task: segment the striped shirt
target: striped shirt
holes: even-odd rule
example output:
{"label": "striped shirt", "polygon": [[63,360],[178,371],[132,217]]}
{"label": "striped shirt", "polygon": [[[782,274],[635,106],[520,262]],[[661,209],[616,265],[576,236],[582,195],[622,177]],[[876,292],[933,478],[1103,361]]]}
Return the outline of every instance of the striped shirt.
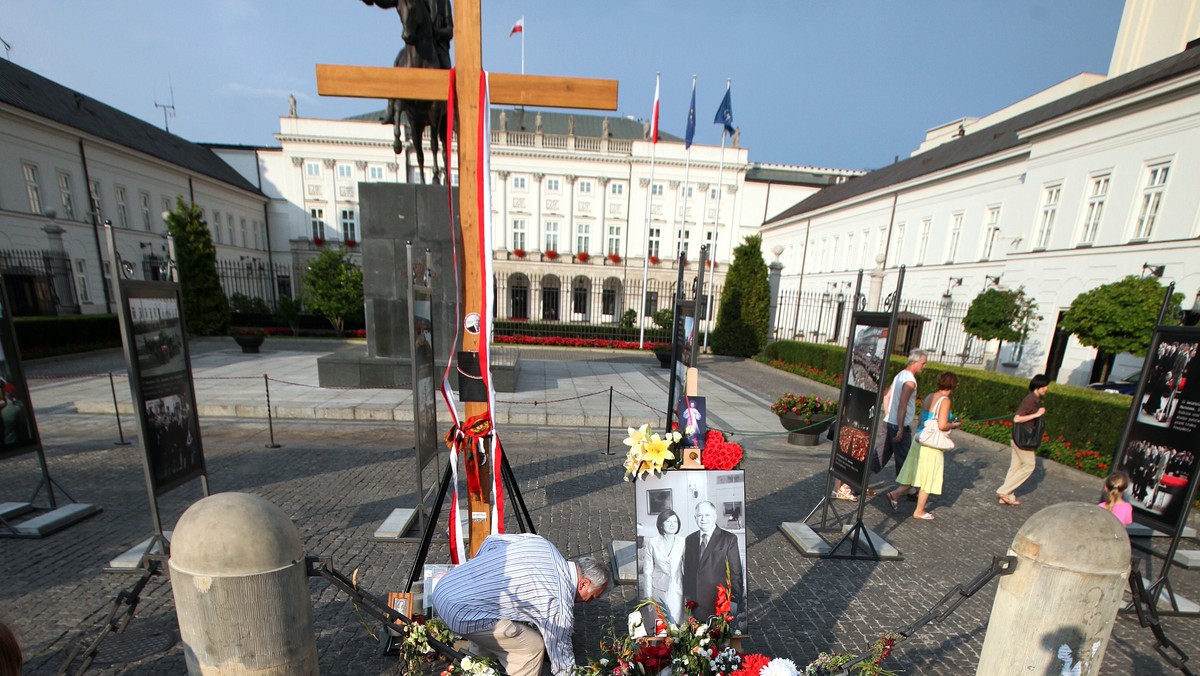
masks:
{"label": "striped shirt", "polygon": [[574,620],[574,605],[578,583],[577,565],[563,557],[549,541],[534,534],[507,534],[488,536],[475,557],[446,573],[434,587],[432,604],[440,618],[456,633],[467,634],[489,629],[501,619],[525,622],[534,625],[542,635],[554,674],[560,676],[574,673],[575,662],[571,640]]}

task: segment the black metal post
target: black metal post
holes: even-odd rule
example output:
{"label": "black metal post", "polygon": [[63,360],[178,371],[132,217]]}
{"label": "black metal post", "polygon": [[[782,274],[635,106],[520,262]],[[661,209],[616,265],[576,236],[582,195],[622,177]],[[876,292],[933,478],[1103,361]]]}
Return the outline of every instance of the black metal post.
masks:
{"label": "black metal post", "polygon": [[275,442],[273,431],[273,417],[269,389],[269,379],[267,374],[263,374],[266,397],[270,443],[263,445],[267,448],[279,448],[282,446]]}
{"label": "black metal post", "polygon": [[112,394],[112,398],[114,406],[114,412],[119,435],[119,441],[114,443],[114,445],[123,446],[132,444],[131,442],[125,439],[123,435],[123,431],[115,389],[115,384],[114,377],[111,371],[108,374],[110,382],[110,387]]}
{"label": "black metal post", "polygon": [[613,414],[613,385],[609,388],[608,413],[607,437],[606,448],[606,455],[612,455],[611,435]]}

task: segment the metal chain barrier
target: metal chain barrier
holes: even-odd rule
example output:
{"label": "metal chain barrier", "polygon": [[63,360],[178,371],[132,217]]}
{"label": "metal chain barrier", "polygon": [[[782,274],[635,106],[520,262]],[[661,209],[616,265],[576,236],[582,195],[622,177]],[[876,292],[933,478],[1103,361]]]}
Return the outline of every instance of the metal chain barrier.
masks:
{"label": "metal chain barrier", "polygon": [[[143,571],[138,581],[131,587],[118,593],[104,626],[95,638],[85,643],[82,638],[69,653],[57,672],[58,676],[66,676],[69,672],[77,676],[86,672],[94,660],[103,641],[112,633],[122,634],[133,617],[139,603],[141,594],[151,579],[162,574],[167,558],[156,555],[146,555],[143,561]],[[74,673],[69,671],[73,663],[82,656],[82,662]]]}
{"label": "metal chain barrier", "polygon": [[[910,624],[894,632],[900,637],[896,640],[896,645],[910,638],[918,631],[931,622],[941,623],[957,610],[964,601],[975,594],[996,578],[1012,574],[1017,564],[1017,559],[1013,556],[993,556],[991,564],[966,585],[958,584],[953,587],[925,614]],[[875,657],[874,651],[860,655],[842,667],[834,676],[849,676],[852,667]]]}

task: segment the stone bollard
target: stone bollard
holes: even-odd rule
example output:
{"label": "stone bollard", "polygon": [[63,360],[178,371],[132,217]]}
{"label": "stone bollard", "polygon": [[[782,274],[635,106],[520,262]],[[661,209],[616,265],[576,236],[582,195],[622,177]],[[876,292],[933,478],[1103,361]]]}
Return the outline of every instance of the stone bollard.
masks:
{"label": "stone bollard", "polygon": [[976,673],[980,676],[1075,673],[1084,676],[1099,674],[1103,656],[1122,598],[1130,567],[1130,544],[1124,528],[1116,518],[1090,503],[1061,503],[1036,512],[1019,530],[1008,553],[1019,559],[1013,573],[1000,579]]}
{"label": "stone bollard", "polygon": [[280,676],[287,674],[319,674],[305,557],[297,530],[282,510],[258,496],[233,492],[217,494],[200,500],[187,509],[174,529],[169,566],[176,609],[189,674]]}

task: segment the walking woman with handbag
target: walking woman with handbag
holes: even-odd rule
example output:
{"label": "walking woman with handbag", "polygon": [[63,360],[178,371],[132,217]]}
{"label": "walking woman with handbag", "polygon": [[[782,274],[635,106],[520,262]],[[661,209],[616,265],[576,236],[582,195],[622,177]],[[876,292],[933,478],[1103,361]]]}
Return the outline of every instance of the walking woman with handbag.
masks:
{"label": "walking woman with handbag", "polygon": [[1026,481],[1033,472],[1036,462],[1036,452],[1043,439],[1045,407],[1041,403],[1048,389],[1049,378],[1043,374],[1038,374],[1031,379],[1028,386],[1029,393],[1022,401],[1013,417],[1010,466],[1003,484],[996,491],[999,503],[1003,505],[1016,506],[1021,504],[1013,492]]}
{"label": "walking woman with handbag", "polygon": [[944,470],[944,451],[952,449],[954,445],[947,432],[957,428],[962,424],[952,417],[950,395],[957,386],[958,377],[950,372],[942,372],[937,379],[937,391],[929,395],[923,403],[919,431],[916,439],[918,446],[917,452],[909,454],[898,476],[899,486],[885,495],[892,511],[899,511],[899,498],[912,487],[918,488],[917,501],[913,517],[922,520],[934,520],[934,515],[926,510],[929,495],[941,495]]}

